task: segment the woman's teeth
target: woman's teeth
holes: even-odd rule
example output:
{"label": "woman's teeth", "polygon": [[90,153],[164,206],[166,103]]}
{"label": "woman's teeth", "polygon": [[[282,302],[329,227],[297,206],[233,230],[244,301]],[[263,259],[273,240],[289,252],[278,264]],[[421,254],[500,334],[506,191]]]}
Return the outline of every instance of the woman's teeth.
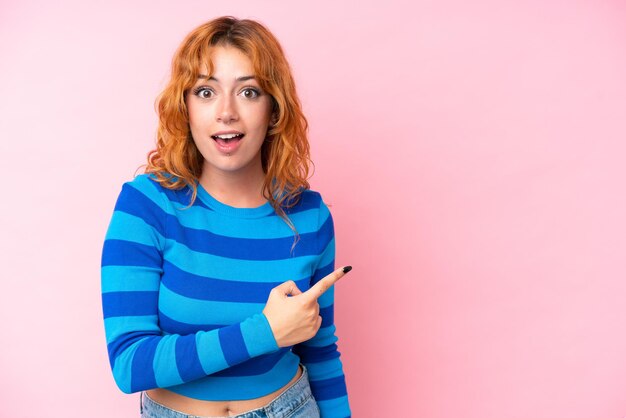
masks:
{"label": "woman's teeth", "polygon": [[245,135],[241,134],[225,134],[221,135],[216,135],[212,136],[213,139],[218,140],[218,139],[222,140],[227,143],[231,140],[234,139],[239,139],[243,137]]}

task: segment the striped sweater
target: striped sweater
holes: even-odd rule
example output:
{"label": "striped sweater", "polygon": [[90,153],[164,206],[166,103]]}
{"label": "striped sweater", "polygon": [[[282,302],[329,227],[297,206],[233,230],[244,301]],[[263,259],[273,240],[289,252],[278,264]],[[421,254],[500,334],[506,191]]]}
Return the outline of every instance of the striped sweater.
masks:
{"label": "striped sweater", "polygon": [[268,203],[256,208],[235,208],[219,202],[198,184],[198,197],[190,208],[190,188],[174,191],[162,187],[149,175],[144,174],[123,185],[108,229],[103,248],[101,276],[103,314],[109,358],[115,382],[123,392],[130,393],[161,387],[191,398],[206,400],[239,400],[256,398],[270,393],[286,385],[295,374],[300,362],[307,366],[312,390],[324,417],[348,417],[350,412],[333,317],[334,287],[318,299],[323,324],[314,338],[291,347],[279,348],[263,311],[270,289],[290,279],[303,291],[334,270],[335,246],[333,220],[319,193],[305,189],[298,204],[286,212],[300,234],[299,242],[293,247],[293,232]]}

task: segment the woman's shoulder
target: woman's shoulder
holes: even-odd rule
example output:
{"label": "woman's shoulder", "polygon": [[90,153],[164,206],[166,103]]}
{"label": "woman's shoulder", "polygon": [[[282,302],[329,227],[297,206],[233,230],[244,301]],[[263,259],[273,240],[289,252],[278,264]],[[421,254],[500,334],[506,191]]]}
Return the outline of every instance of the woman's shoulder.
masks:
{"label": "woman's shoulder", "polygon": [[121,187],[116,206],[118,209],[123,208],[129,209],[143,207],[163,206],[164,199],[161,191],[161,187],[153,176],[148,174],[139,174],[133,178],[124,182]]}
{"label": "woman's shoulder", "polygon": [[300,192],[298,196],[298,202],[293,206],[287,209],[286,212],[289,215],[299,214],[299,219],[318,224],[322,223],[330,216],[330,211],[321,194],[319,191],[309,189],[305,189]]}
{"label": "woman's shoulder", "polygon": [[144,173],[135,175],[132,179],[125,182],[123,186],[131,186],[138,189],[154,188],[159,186],[156,176],[153,174]]}
{"label": "woman's shoulder", "polygon": [[312,225],[316,225],[317,232],[321,236],[332,235],[333,227],[333,218],[329,206],[325,203],[324,199],[319,191],[307,189],[301,193],[301,201],[299,205],[299,210],[303,212],[302,217]]}
{"label": "woman's shoulder", "polygon": [[304,189],[300,191],[300,196],[304,199],[318,202],[322,200],[321,193],[317,191],[310,189]]}
{"label": "woman's shoulder", "polygon": [[149,174],[139,174],[133,178],[124,182],[122,185],[121,195],[130,197],[133,196],[137,197],[144,196],[156,201],[163,200],[161,196],[163,187],[158,182],[155,175]]}
{"label": "woman's shoulder", "polygon": [[173,189],[164,184],[163,177],[159,178],[156,174],[150,173],[143,173],[138,175],[123,184],[120,194],[120,198],[132,202],[136,205],[146,206],[156,206],[163,210],[168,211],[173,206],[185,206],[189,205],[192,194],[188,186],[185,186],[179,189]]}
{"label": "woman's shoulder", "polygon": [[162,180],[164,179],[172,181],[174,180],[171,175],[165,174],[158,176],[154,173],[143,173],[137,174],[134,178],[124,183],[139,189],[156,189],[161,191],[167,188],[162,185]]}
{"label": "woman's shoulder", "polygon": [[325,212],[329,211],[330,204],[327,204],[327,200],[323,197],[321,192],[315,190],[307,189],[302,192],[302,196],[303,200],[308,206],[315,207]]}
{"label": "woman's shoulder", "polygon": [[175,179],[171,175],[165,174],[159,176],[153,173],[143,173],[137,175],[131,180],[125,183],[123,187],[131,187],[155,200],[162,201],[176,201],[176,202],[188,204],[191,193],[188,186],[177,188],[168,187],[167,181],[174,183]]}
{"label": "woman's shoulder", "polygon": [[301,211],[313,209],[319,209],[323,204],[323,200],[320,192],[314,190],[308,189],[300,189],[297,195],[295,204],[291,205],[291,202],[287,202],[288,212]]}

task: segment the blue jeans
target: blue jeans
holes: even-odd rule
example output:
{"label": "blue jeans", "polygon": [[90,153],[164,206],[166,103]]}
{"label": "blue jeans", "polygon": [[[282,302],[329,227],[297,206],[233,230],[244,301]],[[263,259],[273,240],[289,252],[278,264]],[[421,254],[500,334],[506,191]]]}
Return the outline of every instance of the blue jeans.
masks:
{"label": "blue jeans", "polygon": [[[270,403],[260,408],[248,411],[230,418],[320,418],[320,410],[312,394],[309,383],[306,367],[302,364],[303,372],[299,379]],[[141,418],[202,418],[196,416],[183,413],[169,408],[154,401],[143,392],[140,392],[140,404]]]}

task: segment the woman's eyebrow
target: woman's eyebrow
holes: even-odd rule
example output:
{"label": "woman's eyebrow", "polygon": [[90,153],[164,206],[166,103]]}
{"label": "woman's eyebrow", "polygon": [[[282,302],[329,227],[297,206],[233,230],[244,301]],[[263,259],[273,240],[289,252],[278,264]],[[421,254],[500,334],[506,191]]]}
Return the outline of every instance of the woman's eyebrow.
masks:
{"label": "woman's eyebrow", "polygon": [[[255,76],[251,75],[247,75],[249,76],[244,76],[236,78],[236,81],[244,81],[252,79],[255,79]],[[206,79],[215,81],[219,82],[219,80],[212,76],[211,77],[207,77],[207,75],[200,74],[198,77],[198,79]]]}

